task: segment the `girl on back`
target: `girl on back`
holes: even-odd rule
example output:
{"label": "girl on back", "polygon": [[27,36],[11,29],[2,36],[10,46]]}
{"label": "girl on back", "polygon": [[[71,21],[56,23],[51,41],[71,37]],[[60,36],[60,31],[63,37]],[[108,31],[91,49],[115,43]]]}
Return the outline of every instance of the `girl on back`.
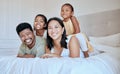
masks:
{"label": "girl on back", "polygon": [[[89,49],[90,52],[93,51],[93,47],[92,47],[84,33],[81,33],[80,31],[80,27],[79,23],[76,18],[73,14],[74,14],[74,9],[72,5],[68,3],[66,3],[62,5],[61,10],[61,17],[63,18],[63,22],[66,30],[66,34],[67,36],[74,35],[76,36],[79,41],[80,44],[84,44],[84,47]],[[86,46],[85,44],[86,42]]]}
{"label": "girl on back", "polygon": [[66,35],[70,35],[79,33],[80,31],[79,23],[76,18],[77,17],[73,16],[74,12],[74,9],[72,5],[68,3],[64,3],[66,4],[62,5],[61,10],[61,17],[63,18],[63,22],[65,26],[66,31]]}

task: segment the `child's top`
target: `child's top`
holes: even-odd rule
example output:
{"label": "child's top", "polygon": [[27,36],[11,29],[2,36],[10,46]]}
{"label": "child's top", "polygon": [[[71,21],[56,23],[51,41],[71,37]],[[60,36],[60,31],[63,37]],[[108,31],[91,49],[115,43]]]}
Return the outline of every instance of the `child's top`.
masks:
{"label": "child's top", "polygon": [[[43,36],[39,36],[37,35],[35,36],[41,37],[45,39],[47,38],[47,30],[45,30],[43,34]],[[36,34],[36,31],[33,32]]]}
{"label": "child's top", "polygon": [[63,21],[66,31],[66,35],[70,35],[74,33],[74,29],[73,24],[70,18],[67,22],[65,22]]}
{"label": "child's top", "polygon": [[47,39],[47,30],[45,30],[43,36],[43,38]]}

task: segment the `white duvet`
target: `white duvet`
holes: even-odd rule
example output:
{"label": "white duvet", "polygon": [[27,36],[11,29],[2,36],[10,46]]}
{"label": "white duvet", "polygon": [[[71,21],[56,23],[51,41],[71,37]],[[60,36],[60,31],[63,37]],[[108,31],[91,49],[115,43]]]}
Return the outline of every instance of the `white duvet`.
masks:
{"label": "white duvet", "polygon": [[98,54],[93,56],[90,56],[90,57],[86,59],[82,58],[50,58],[46,59],[38,58],[39,57],[35,58],[18,58],[14,56],[0,56],[0,74],[120,74],[120,48],[115,47],[111,47],[105,46],[100,45],[95,47],[96,49],[105,51],[105,53]]}

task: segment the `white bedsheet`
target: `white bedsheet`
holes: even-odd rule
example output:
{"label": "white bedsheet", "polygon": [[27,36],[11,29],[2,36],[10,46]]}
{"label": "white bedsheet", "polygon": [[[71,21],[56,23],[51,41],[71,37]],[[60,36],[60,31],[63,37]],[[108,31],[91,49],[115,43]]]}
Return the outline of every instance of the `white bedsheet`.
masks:
{"label": "white bedsheet", "polygon": [[112,48],[109,50],[114,50],[114,52],[113,53],[109,52],[110,51],[106,49],[109,47],[106,47],[106,48],[101,46],[101,48],[99,47],[97,47],[101,49],[105,48],[105,53],[97,54],[99,55],[92,56],[86,59],[82,58],[51,58],[47,59],[37,58],[39,57],[35,58],[18,58],[14,56],[0,56],[0,74],[120,74],[120,57],[119,52],[120,54],[120,49],[118,48]]}

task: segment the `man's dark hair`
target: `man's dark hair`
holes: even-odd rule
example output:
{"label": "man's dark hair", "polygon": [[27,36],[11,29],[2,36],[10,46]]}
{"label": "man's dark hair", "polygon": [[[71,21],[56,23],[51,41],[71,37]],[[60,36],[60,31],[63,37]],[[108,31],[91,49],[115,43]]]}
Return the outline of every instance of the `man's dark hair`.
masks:
{"label": "man's dark hair", "polygon": [[19,36],[19,33],[25,29],[31,29],[29,30],[33,31],[32,27],[29,23],[26,22],[18,24],[17,28],[16,26],[16,31]]}

